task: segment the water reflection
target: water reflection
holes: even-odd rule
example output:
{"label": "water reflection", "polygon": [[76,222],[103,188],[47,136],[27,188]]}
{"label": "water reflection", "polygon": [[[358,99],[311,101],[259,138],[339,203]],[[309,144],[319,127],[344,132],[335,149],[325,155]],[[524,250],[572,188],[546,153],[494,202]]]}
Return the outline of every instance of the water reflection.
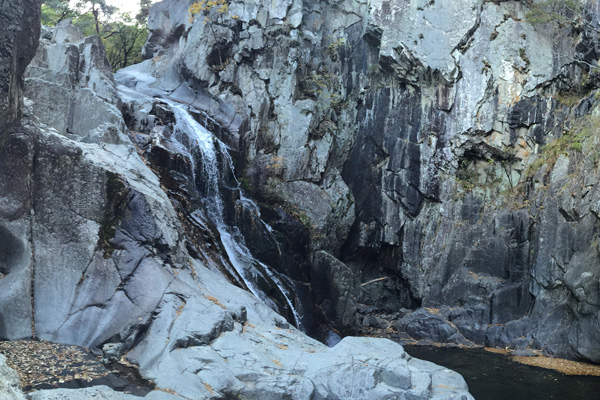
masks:
{"label": "water reflection", "polygon": [[514,362],[504,355],[491,353],[484,350],[472,349],[441,348],[426,346],[404,346],[407,352],[412,356],[433,362],[459,372],[466,380],[472,395],[478,400],[548,400],[552,399],[563,400],[587,400],[600,398],[600,377],[578,376],[569,376],[553,371]]}

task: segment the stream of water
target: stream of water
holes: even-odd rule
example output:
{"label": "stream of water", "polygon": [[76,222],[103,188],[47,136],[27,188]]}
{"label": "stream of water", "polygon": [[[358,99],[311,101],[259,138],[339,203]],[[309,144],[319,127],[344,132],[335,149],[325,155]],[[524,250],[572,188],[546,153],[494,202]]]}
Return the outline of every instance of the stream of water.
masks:
{"label": "stream of water", "polygon": [[436,363],[459,372],[465,379],[473,396],[478,400],[591,400],[600,399],[600,377],[580,376],[568,376],[555,371],[521,364],[514,362],[507,356],[493,353],[480,349],[441,348],[426,346],[404,346],[406,350],[411,356]]}
{"label": "stream of water", "polygon": [[[258,280],[273,282],[286,302],[292,313],[296,327],[302,330],[302,318],[301,311],[292,300],[294,296],[290,289],[290,283],[284,284],[285,277],[254,257],[246,245],[243,236],[237,227],[228,225],[225,221],[225,208],[221,192],[221,186],[226,180],[224,168],[219,168],[219,159],[223,160],[229,171],[233,171],[233,163],[225,145],[193,118],[185,107],[172,101],[167,102],[175,114],[176,122],[172,138],[179,143],[178,150],[192,161],[194,174],[200,174],[203,185],[204,204],[207,214],[218,230],[223,246],[232,265],[235,269],[236,275],[240,276],[249,290],[257,297],[274,310],[279,311],[277,305],[257,284]],[[188,146],[193,146],[201,153],[201,161],[198,166]],[[240,196],[240,200],[248,207],[252,207],[259,216],[257,206],[250,199]],[[240,191],[239,184],[234,177],[235,190]],[[265,224],[268,232],[273,230]],[[198,182],[194,176],[194,182]]]}

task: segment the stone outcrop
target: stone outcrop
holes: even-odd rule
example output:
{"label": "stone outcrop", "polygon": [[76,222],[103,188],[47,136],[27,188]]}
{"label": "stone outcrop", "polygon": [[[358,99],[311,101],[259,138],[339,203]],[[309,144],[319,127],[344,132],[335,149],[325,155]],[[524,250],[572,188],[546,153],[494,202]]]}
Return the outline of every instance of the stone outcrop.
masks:
{"label": "stone outcrop", "polygon": [[6,359],[4,355],[0,354],[0,395],[2,399],[11,400],[24,400],[25,398],[22,393],[20,389],[20,381],[18,376],[16,372],[10,368],[5,363]]}
{"label": "stone outcrop", "polygon": [[[160,79],[142,82],[146,90],[167,92],[204,110],[230,131],[231,147],[238,150],[237,172],[254,198],[261,200],[265,218],[275,227],[280,214],[265,212],[275,208],[302,222],[310,238],[308,253],[294,253],[308,262],[296,264],[310,275],[318,314],[340,330],[351,331],[356,324],[349,316],[363,303],[374,311],[392,314],[401,309],[445,309],[433,318],[420,311],[413,318],[456,327],[462,340],[493,346],[531,346],[556,355],[600,361],[600,343],[596,334],[599,314],[597,279],[595,236],[599,220],[587,207],[594,203],[593,163],[595,102],[597,33],[591,27],[598,22],[593,9],[570,10],[571,25],[536,20],[534,11],[543,2],[437,1],[281,1],[276,8],[264,1],[230,1],[228,13],[207,12],[190,19],[186,3],[167,0],[153,6],[144,72]],[[433,340],[451,338],[444,329]],[[122,77],[140,76],[140,70],[133,69]]]}
{"label": "stone outcrop", "polygon": [[40,2],[36,0],[27,0],[25,1],[3,1],[1,5],[0,22],[0,112],[0,134],[9,126],[20,118],[21,110],[23,83],[23,75],[27,66],[34,55],[37,47],[40,27],[37,22],[40,18]]}

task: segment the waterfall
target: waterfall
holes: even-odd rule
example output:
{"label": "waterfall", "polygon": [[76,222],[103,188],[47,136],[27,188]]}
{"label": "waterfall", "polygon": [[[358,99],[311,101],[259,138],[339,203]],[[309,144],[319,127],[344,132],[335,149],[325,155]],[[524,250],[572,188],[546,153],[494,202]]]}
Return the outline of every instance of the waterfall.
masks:
{"label": "waterfall", "polygon": [[[277,303],[257,285],[260,280],[273,282],[290,309],[294,319],[294,324],[302,330],[302,312],[295,306],[293,301],[294,295],[289,288],[293,286],[289,279],[254,257],[246,245],[243,236],[238,228],[227,224],[225,214],[225,204],[221,191],[222,184],[227,181],[226,170],[233,171],[233,163],[225,144],[199,123],[193,117],[183,105],[165,99],[174,113],[176,121],[171,139],[176,140],[178,152],[190,158],[193,169],[193,181],[202,183],[203,205],[208,218],[212,221],[220,235],[221,242],[235,271],[241,278],[249,291],[271,308],[278,311]],[[254,210],[259,215],[258,207],[249,199],[241,195],[239,184],[233,175],[234,189],[240,192],[240,202]],[[260,220],[269,232],[273,231],[264,221]],[[199,152],[199,160],[195,159],[194,152]],[[222,168],[218,166],[221,159]],[[193,213],[192,217],[200,218]]]}

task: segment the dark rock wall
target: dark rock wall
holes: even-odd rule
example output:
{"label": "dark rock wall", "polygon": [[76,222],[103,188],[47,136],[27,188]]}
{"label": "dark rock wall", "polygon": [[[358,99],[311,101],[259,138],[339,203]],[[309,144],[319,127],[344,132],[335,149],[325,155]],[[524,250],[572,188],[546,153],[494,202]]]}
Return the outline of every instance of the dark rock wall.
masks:
{"label": "dark rock wall", "polygon": [[2,0],[0,6],[0,132],[20,118],[23,87],[23,77],[25,69],[35,54],[38,43],[40,28],[39,22],[40,16],[40,0],[26,0],[22,1]]}
{"label": "dark rock wall", "polygon": [[38,46],[39,32],[40,5],[38,1],[13,1],[3,0],[0,4],[0,164],[3,172],[0,176],[0,238],[2,243],[0,251],[0,289],[4,295],[0,310],[0,337],[31,337],[32,316],[31,291],[31,248],[30,243],[31,175],[33,167],[33,149],[35,145],[35,130],[31,125],[19,122],[22,111],[23,75]]}

